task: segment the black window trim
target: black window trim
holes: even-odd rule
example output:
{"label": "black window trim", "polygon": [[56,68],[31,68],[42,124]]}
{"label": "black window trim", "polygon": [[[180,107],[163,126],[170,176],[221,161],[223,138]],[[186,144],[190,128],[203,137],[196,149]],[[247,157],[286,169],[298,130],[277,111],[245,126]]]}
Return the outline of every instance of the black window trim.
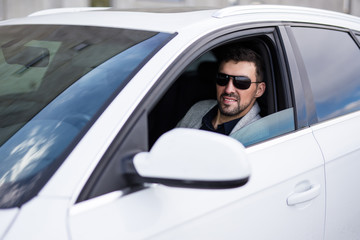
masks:
{"label": "black window trim", "polygon": [[352,37],[360,49],[360,32],[358,32],[350,30],[350,33]]}
{"label": "black window trim", "polygon": [[297,85],[293,87],[297,93],[295,93],[296,101],[299,106],[297,114],[302,114],[297,117],[301,117],[301,121],[302,127],[306,127],[312,124],[317,122],[317,115],[314,101],[307,72],[306,71],[305,65],[302,58],[293,33],[291,29],[292,24],[285,27],[288,38],[289,43],[290,43],[287,47],[287,51],[290,52],[296,63],[291,67],[296,68],[296,72],[292,71],[293,77],[293,83]]}
{"label": "black window trim", "polygon": [[282,44],[284,50],[283,55],[285,59],[283,63],[286,66],[288,74],[289,84],[291,84],[291,93],[293,98],[295,125],[295,129],[301,129],[308,126],[308,121],[305,104],[303,100],[304,98],[304,92],[301,80],[300,72],[296,61],[296,57],[294,52],[292,48],[291,41],[289,35],[287,31],[288,25],[286,24],[282,26],[279,26],[278,30],[281,37]]}

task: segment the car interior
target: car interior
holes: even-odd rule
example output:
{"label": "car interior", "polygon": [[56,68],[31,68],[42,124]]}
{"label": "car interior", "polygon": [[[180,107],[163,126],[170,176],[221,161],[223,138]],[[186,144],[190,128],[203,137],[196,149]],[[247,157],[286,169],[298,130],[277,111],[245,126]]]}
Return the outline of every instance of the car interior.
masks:
{"label": "car interior", "polygon": [[[199,101],[207,99],[216,99],[216,87],[215,78],[219,64],[218,60],[222,50],[225,45],[221,45],[208,51],[199,57],[188,66],[176,80],[157,104],[152,110],[148,117],[149,127],[149,145],[151,147],[158,137],[165,132],[173,129],[176,125],[186,113],[192,105]],[[275,47],[265,35],[233,42],[227,44],[240,44],[257,52],[263,58],[264,72],[264,80],[266,84],[266,92],[257,100],[261,109],[261,116],[264,117],[281,110],[287,108],[287,104],[285,100],[284,87],[278,69],[278,62]]]}

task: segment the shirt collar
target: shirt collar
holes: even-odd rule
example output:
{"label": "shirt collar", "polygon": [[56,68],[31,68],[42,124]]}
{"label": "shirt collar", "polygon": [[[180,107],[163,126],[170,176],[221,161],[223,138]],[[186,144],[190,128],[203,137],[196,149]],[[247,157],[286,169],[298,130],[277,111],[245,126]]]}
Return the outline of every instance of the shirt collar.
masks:
{"label": "shirt collar", "polygon": [[216,129],[215,130],[212,124],[212,121],[215,117],[217,113],[218,109],[217,105],[216,105],[203,117],[202,122],[203,126],[202,129],[210,130],[211,131],[221,133],[227,135],[229,135],[230,134],[232,130],[241,118],[235,119],[225,123],[218,125],[218,128]]}

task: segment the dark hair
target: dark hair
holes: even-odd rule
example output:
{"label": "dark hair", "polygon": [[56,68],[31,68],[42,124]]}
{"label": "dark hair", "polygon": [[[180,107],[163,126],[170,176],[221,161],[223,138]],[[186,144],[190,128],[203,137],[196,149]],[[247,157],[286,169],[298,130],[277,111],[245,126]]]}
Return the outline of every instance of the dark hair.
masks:
{"label": "dark hair", "polygon": [[261,57],[254,51],[253,50],[249,48],[245,48],[239,45],[229,45],[224,48],[220,58],[221,62],[226,62],[233,61],[238,62],[243,61],[252,62],[255,64],[257,81],[262,83],[263,79],[263,66]]}

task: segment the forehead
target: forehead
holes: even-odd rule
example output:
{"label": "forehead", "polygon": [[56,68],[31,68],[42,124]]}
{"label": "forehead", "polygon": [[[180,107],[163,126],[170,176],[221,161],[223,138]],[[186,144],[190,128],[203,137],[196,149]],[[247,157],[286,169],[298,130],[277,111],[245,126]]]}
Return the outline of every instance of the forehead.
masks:
{"label": "forehead", "polygon": [[219,71],[226,74],[230,75],[234,75],[236,76],[238,75],[242,75],[250,77],[255,76],[256,71],[256,67],[254,63],[253,62],[243,61],[235,62],[237,61],[229,60],[231,61],[223,62],[221,63],[219,67]]}

